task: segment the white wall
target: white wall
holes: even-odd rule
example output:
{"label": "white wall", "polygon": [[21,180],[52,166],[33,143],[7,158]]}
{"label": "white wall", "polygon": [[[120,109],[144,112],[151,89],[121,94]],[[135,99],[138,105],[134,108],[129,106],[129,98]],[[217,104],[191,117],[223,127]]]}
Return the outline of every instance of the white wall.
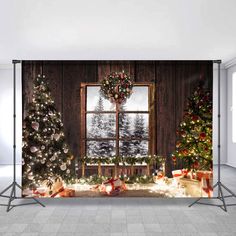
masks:
{"label": "white wall", "polygon": [[[227,164],[232,166],[235,167],[236,167],[236,143],[233,143],[232,140],[232,113],[231,109],[232,105],[232,76],[235,71],[236,73],[236,61],[235,59],[235,63],[227,69],[227,110],[227,129],[228,133],[227,138]],[[236,91],[234,91],[235,92],[236,94]]]}
{"label": "white wall", "polygon": [[[11,65],[0,65],[0,164],[11,164],[13,161],[13,70]],[[16,156],[17,164],[21,163],[21,150],[22,124],[21,120],[22,108],[21,83],[21,66],[17,65],[17,85],[16,108],[17,106],[16,115],[17,113],[16,122]]]}
{"label": "white wall", "polygon": [[235,28],[236,16],[235,12],[236,6],[236,0],[150,0],[146,1],[142,0],[87,0],[50,0],[2,0],[0,6],[0,27],[1,31],[0,44],[0,64],[13,58],[40,60],[92,60],[123,59],[182,60],[210,60],[219,58],[225,61],[230,60],[236,54],[236,32]]}

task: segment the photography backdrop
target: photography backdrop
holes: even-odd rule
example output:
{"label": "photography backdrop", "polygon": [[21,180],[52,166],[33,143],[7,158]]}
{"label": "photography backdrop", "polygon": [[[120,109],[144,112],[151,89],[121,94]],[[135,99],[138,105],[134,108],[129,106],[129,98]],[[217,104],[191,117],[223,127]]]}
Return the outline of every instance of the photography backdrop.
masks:
{"label": "photography backdrop", "polygon": [[[179,137],[176,131],[179,130],[180,124],[183,120],[186,109],[188,109],[188,99],[192,97],[199,84],[203,85],[204,90],[209,91],[212,98],[213,74],[213,66],[212,61],[22,61],[22,83],[23,105],[23,120],[28,116],[29,105],[32,101],[34,81],[38,75],[45,75],[46,79],[48,80],[52,98],[55,102],[56,110],[61,113],[61,117],[66,141],[70,150],[74,157],[74,166],[76,173],[76,178],[81,178],[82,172],[82,168],[79,160],[85,155],[83,140],[83,118],[82,114],[83,104],[83,91],[82,86],[90,84],[97,84],[106,76],[112,72],[119,72],[124,71],[133,78],[134,83],[141,84],[150,84],[152,87],[152,96],[149,100],[149,104],[152,108],[152,120],[149,120],[149,132],[151,130],[150,144],[152,149],[148,154],[160,156],[165,158],[165,164],[163,168],[156,164],[151,166],[151,175],[155,176],[158,175],[158,171],[162,171],[166,177],[166,182],[174,177],[172,171],[175,170],[182,170],[183,166],[182,162],[178,160],[174,163],[173,154],[176,149],[176,143]],[[96,172],[85,172],[85,175],[92,175]],[[207,184],[201,178],[197,180],[203,184]],[[101,166],[102,174],[106,173]],[[31,187],[25,186],[26,190]],[[205,181],[208,183],[208,176]],[[143,174],[143,171],[137,173]],[[181,177],[187,177],[182,174]]]}

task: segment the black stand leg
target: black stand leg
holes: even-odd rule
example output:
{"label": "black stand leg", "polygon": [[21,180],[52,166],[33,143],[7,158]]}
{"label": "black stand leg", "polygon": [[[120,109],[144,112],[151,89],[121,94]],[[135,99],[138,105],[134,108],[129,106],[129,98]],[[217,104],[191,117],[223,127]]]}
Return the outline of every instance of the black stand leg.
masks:
{"label": "black stand leg", "polygon": [[[227,204],[225,200],[225,198],[234,197],[236,198],[236,195],[228,188],[223,184],[221,182],[221,172],[220,147],[221,147],[220,144],[220,120],[221,115],[220,114],[220,68],[221,60],[215,60],[217,61],[213,61],[213,62],[218,64],[218,179],[217,183],[213,186],[213,189],[218,188],[218,195],[217,197],[213,197],[210,199],[216,199],[221,201],[222,203],[223,204],[219,204],[205,203],[199,201],[204,198],[201,197],[199,198],[191,204],[188,206],[190,207],[194,205],[195,204],[199,204],[216,206],[220,207],[223,210],[227,212],[227,206],[235,206],[236,204]],[[225,196],[223,192],[223,189],[225,189],[230,195]]]}
{"label": "black stand leg", "polygon": [[[0,204],[0,206],[6,206],[7,208],[7,212],[8,212],[13,208],[17,206],[27,205],[34,204],[38,204],[44,207],[45,207],[39,200],[33,197],[28,198],[26,199],[31,199],[35,201],[33,202],[24,203],[16,204],[12,204],[13,201],[17,199],[25,199],[22,197],[17,197],[16,194],[16,190],[17,186],[21,191],[22,189],[22,188],[16,181],[16,64],[21,62],[18,60],[14,60],[12,61],[13,65],[13,143],[13,182],[6,188],[1,192],[0,193],[0,197],[2,197],[9,198],[8,203],[9,204]],[[11,195],[7,195],[7,191],[11,189],[10,194]],[[4,194],[5,192],[5,196]]]}

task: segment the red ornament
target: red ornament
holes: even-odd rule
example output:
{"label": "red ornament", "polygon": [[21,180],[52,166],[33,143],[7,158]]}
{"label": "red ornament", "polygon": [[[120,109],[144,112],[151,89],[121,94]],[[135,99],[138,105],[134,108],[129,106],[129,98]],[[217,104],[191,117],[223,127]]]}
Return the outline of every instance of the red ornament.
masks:
{"label": "red ornament", "polygon": [[187,149],[183,149],[182,153],[184,154],[182,155],[188,155],[188,150]]}
{"label": "red ornament", "polygon": [[181,144],[179,140],[178,142],[177,140],[176,147],[179,148]]}
{"label": "red ornament", "polygon": [[199,137],[201,141],[204,141],[206,137],[206,133],[202,132],[202,134],[201,132]]}
{"label": "red ornament", "polygon": [[193,115],[192,118],[193,121],[197,121],[199,117],[195,115]]}
{"label": "red ornament", "polygon": [[174,155],[172,155],[172,160],[174,164],[175,166],[176,164],[176,156]]}
{"label": "red ornament", "polygon": [[197,161],[195,161],[193,165],[194,169],[198,169],[199,167],[199,162]]}

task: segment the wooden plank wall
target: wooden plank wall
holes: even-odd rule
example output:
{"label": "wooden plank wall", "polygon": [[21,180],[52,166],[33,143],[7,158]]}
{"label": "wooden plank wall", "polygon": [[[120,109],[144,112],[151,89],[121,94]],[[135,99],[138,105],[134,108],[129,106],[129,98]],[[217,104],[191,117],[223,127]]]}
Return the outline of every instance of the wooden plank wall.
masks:
{"label": "wooden plank wall", "polygon": [[192,93],[200,81],[204,82],[206,88],[212,89],[213,76],[212,67],[212,62],[208,61],[23,61],[22,66],[23,115],[25,118],[28,105],[32,98],[32,92],[33,80],[38,74],[43,73],[48,79],[53,98],[56,104],[56,108],[61,112],[65,129],[65,134],[71,149],[73,153],[76,157],[80,157],[80,82],[96,82],[101,80],[104,76],[112,71],[119,71],[124,70],[132,76],[136,82],[152,82],[156,84],[156,154],[167,156],[167,174],[170,175],[172,167],[170,154],[175,149],[176,135],[176,130],[182,119],[187,99]]}

